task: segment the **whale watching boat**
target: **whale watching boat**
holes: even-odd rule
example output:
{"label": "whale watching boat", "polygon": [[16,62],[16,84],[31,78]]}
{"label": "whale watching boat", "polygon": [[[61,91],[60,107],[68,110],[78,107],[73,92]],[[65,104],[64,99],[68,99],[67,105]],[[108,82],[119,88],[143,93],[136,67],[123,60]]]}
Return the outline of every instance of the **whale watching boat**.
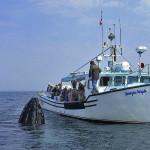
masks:
{"label": "whale watching boat", "polygon": [[[89,73],[84,71],[85,72],[78,72],[82,67],[72,73],[68,76],[61,79],[60,93],[57,95],[52,95],[55,93],[43,92],[39,93],[39,101],[43,109],[49,110],[58,114],[70,117],[84,120],[100,122],[105,123],[150,123],[150,98],[149,100],[150,92],[150,79],[149,64],[145,64],[141,62],[141,57],[143,53],[147,51],[147,47],[143,46],[138,46],[136,49],[137,54],[139,57],[138,70],[134,71],[130,70],[134,67],[127,61],[117,62],[117,58],[122,56],[122,52],[123,50],[121,42],[121,25],[119,25],[120,40],[118,45],[116,44],[115,23],[113,27],[113,33],[110,27],[106,35],[106,42],[103,42],[103,28],[102,15],[101,17],[100,24],[102,28],[102,53],[93,59],[92,60],[96,59],[99,66],[100,66],[103,57],[109,59],[108,64],[99,74],[99,78],[97,83],[98,93],[91,93],[92,89],[92,81],[89,77]],[[83,85],[84,89],[76,88],[79,83]],[[65,89],[66,91],[66,97],[65,94]]]}

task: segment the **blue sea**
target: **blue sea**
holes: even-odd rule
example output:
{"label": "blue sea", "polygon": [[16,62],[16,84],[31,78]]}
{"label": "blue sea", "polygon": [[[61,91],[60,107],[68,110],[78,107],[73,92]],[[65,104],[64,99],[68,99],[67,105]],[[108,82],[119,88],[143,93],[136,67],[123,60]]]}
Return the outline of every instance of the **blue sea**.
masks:
{"label": "blue sea", "polygon": [[123,125],[117,124],[117,125],[94,123],[88,122],[70,118],[64,117],[48,111],[44,111],[45,118],[46,124],[39,126],[36,128],[25,126],[19,126],[18,121],[19,117],[25,105],[32,97],[37,97],[39,92],[0,92],[0,150],[150,150],[150,124],[136,125],[137,124],[129,125]]}

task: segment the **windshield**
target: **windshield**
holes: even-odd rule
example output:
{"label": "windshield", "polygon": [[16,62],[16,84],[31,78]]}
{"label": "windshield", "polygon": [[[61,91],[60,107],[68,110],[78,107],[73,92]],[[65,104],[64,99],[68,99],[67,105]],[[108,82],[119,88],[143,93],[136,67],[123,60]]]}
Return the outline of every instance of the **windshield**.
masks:
{"label": "windshield", "polygon": [[129,76],[128,79],[128,83],[127,81],[128,84],[133,83],[139,82],[138,81],[138,76]]}
{"label": "windshield", "polygon": [[125,84],[125,76],[115,76],[114,79],[114,86],[120,86]]}
{"label": "windshield", "polygon": [[149,83],[150,79],[149,77],[143,76],[140,78],[140,82],[145,83]]}

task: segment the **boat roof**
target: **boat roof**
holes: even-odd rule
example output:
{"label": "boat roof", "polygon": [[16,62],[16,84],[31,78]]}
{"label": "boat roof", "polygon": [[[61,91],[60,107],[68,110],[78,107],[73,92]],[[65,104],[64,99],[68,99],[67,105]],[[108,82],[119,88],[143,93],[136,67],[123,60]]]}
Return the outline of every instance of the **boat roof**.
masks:
{"label": "boat roof", "polygon": [[[138,76],[139,74],[139,72],[135,72],[129,73],[131,72],[104,72],[106,73],[103,72],[99,74],[102,76]],[[146,76],[149,74],[147,73],[142,73],[139,75]]]}
{"label": "boat roof", "polygon": [[84,75],[71,76],[66,77],[62,78],[62,82],[67,82],[73,80],[84,80],[87,76],[88,78],[89,74],[82,74]]}
{"label": "boat roof", "polygon": [[[102,72],[101,71],[100,76],[104,77],[102,76],[138,76],[139,74],[139,72],[135,72],[131,73],[127,72],[104,72],[106,73]],[[83,80],[87,77],[89,77],[89,74],[84,74],[82,75],[78,75],[65,77],[60,80],[63,82],[68,82],[74,80],[79,81]],[[147,73],[141,73],[142,76],[146,76],[149,74]]]}

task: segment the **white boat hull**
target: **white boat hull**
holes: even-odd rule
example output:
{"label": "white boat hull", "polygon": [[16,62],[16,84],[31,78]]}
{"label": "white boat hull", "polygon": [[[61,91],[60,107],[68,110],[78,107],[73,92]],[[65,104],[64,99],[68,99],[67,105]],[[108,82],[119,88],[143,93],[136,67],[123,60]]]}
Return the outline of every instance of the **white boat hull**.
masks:
{"label": "white boat hull", "polygon": [[77,102],[69,102],[65,103],[60,101],[54,100],[46,96],[40,96],[40,103],[43,109],[45,109],[67,116],[80,119],[100,122],[113,123],[150,123],[150,84],[148,85],[144,85],[133,87],[126,88],[112,91],[99,93],[100,94],[90,95],[88,96],[85,102],[81,103]]}

